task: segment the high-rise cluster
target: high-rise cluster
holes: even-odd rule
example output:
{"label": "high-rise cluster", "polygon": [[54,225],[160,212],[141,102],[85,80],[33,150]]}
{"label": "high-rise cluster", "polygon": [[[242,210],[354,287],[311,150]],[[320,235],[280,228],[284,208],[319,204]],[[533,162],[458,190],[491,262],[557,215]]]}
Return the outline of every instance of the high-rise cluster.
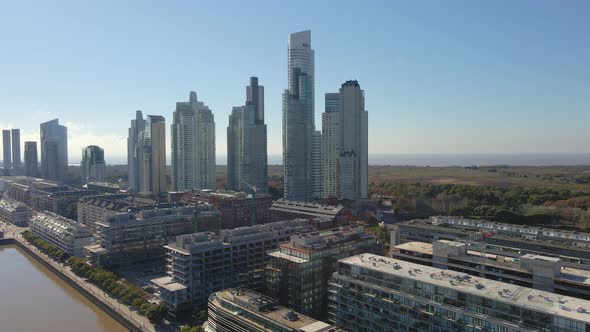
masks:
{"label": "high-rise cluster", "polygon": [[189,102],[176,102],[176,108],[173,114],[173,122],[171,129],[172,169],[171,167],[172,189],[176,191],[199,189],[215,189],[216,185],[215,174],[216,163],[215,158],[215,126],[213,112],[202,102],[197,100],[196,92],[190,92]]}
{"label": "high-rise cluster", "polygon": [[131,121],[131,127],[129,128],[128,147],[128,169],[129,185],[132,190],[142,193],[149,194],[158,194],[167,192],[166,175],[165,122],[163,116],[153,115],[149,115],[144,119],[141,111],[136,111],[136,119]]}
{"label": "high-rise cluster", "polygon": [[2,130],[3,142],[3,168],[4,174],[9,175],[7,174],[20,175],[22,172],[21,159],[20,136],[20,129],[13,129],[9,130]]}
{"label": "high-rise cluster", "polygon": [[311,31],[303,31],[289,35],[288,58],[288,76],[289,88],[283,93],[283,159],[284,197],[289,200],[306,201],[331,197],[355,201],[368,198],[368,114],[364,108],[364,94],[357,81],[348,81],[343,84],[339,93],[326,93],[326,108],[322,118],[322,132],[316,130],[314,122],[314,51],[311,47]]}
{"label": "high-rise cluster", "polygon": [[250,77],[250,86],[247,86],[246,101],[245,105],[234,107],[230,116],[227,131],[228,163],[228,189],[249,192],[259,192],[264,193],[268,192],[267,177],[267,127],[264,123],[264,87],[258,84],[258,77]]}

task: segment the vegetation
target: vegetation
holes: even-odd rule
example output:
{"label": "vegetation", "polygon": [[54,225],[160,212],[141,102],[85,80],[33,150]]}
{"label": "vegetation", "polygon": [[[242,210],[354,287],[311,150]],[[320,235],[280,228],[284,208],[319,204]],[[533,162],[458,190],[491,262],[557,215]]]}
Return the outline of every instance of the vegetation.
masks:
{"label": "vegetation", "polygon": [[53,259],[62,262],[68,257],[68,254],[64,252],[58,248],[54,245],[42,239],[31,232],[27,230],[20,233],[26,241],[30,243],[49,256]]}
{"label": "vegetation", "polygon": [[129,285],[117,277],[113,272],[97,267],[93,267],[87,263],[84,259],[76,257],[72,257],[67,260],[67,265],[71,267],[72,271],[81,277],[85,278],[91,283],[118,300],[136,310],[142,315],[146,316],[152,323],[160,323],[165,317],[167,313],[167,309],[162,303],[158,304],[149,303],[144,297],[145,293],[136,287]]}
{"label": "vegetation", "polygon": [[387,245],[390,243],[390,231],[389,231],[384,227],[378,226],[374,226],[372,227],[366,227],[365,229],[366,231],[374,234],[378,239],[380,241]]}
{"label": "vegetation", "polygon": [[203,327],[201,326],[196,326],[192,327],[182,327],[180,331],[183,332],[203,332],[205,331]]}

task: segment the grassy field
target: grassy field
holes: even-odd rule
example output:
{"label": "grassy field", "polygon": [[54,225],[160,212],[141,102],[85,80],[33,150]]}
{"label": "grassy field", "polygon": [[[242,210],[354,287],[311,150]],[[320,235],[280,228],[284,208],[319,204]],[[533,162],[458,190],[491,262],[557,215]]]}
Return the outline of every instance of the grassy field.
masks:
{"label": "grassy field", "polygon": [[457,167],[426,167],[404,166],[369,166],[369,182],[375,184],[384,182],[403,183],[454,184],[463,185],[505,187],[503,188],[518,187],[564,189],[576,191],[590,192],[590,166],[506,166],[471,168]]}

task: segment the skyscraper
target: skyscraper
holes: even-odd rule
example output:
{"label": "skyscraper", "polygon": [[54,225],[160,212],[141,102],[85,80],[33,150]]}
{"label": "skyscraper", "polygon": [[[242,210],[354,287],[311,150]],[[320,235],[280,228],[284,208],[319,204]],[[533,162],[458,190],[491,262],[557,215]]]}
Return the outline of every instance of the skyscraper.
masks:
{"label": "skyscraper", "polygon": [[322,115],[322,163],[323,183],[322,187],[323,191],[322,197],[326,198],[331,197],[338,197],[338,188],[339,184],[338,169],[338,165],[340,141],[340,97],[339,93],[325,93],[325,111]]}
{"label": "skyscraper", "polygon": [[173,123],[171,127],[172,175],[172,187],[174,191],[198,189],[215,189],[215,134],[213,114],[207,105],[197,100],[196,92],[190,92],[189,102],[176,102],[176,109],[173,114]]}
{"label": "skyscraper", "polygon": [[10,130],[4,130],[2,131],[3,137],[3,166],[5,174],[7,175],[10,173],[12,161],[11,163],[11,139]]}
{"label": "skyscraper", "polygon": [[68,161],[67,140],[67,127],[59,125],[59,119],[55,119],[41,124],[40,129],[41,155],[41,174],[42,178],[51,180],[62,181],[66,180],[67,176]]}
{"label": "skyscraper", "polygon": [[233,108],[230,116],[227,131],[228,153],[228,185],[229,189],[251,192],[255,188],[257,192],[264,193],[268,192],[267,183],[267,128],[264,122],[264,87],[258,85],[258,77],[250,77],[250,84],[247,88],[246,105]]}
{"label": "skyscraper", "polygon": [[355,201],[367,198],[368,194],[368,138],[367,126],[368,114],[364,108],[364,91],[360,87],[357,81],[346,81],[342,86],[340,90],[340,137],[339,160],[339,198]]}
{"label": "skyscraper", "polygon": [[92,145],[86,147],[82,149],[81,172],[81,177],[82,183],[86,183],[94,181],[100,182],[104,181],[105,175],[105,167],[104,150],[98,146]]}
{"label": "skyscraper", "polygon": [[144,132],[145,126],[145,120],[143,119],[142,110],[137,110],[135,119],[131,120],[131,125],[129,129],[128,138],[128,181],[130,190],[138,191],[140,179],[139,178],[139,168],[140,146],[140,133]]}
{"label": "skyscraper", "polygon": [[144,120],[141,111],[136,111],[136,119],[131,121],[131,126],[129,130],[128,147],[128,169],[129,185],[132,190],[145,194],[159,194],[167,192],[166,175],[165,120],[162,116],[150,115]]}
{"label": "skyscraper", "polygon": [[312,170],[311,177],[312,185],[311,198],[314,200],[320,199],[322,196],[323,179],[322,158],[322,132],[318,130],[314,130],[312,138]]}
{"label": "skyscraper", "polygon": [[20,129],[13,129],[11,130],[12,142],[12,167],[14,171],[13,173],[16,174],[21,174],[21,158],[20,135]]}
{"label": "skyscraper", "polygon": [[283,159],[284,193],[285,198],[290,200],[309,201],[312,197],[312,159],[313,134],[315,130],[314,121],[314,51],[311,47],[311,34],[309,30],[291,34],[289,38],[288,53],[288,88],[283,95]]}
{"label": "skyscraper", "polygon": [[24,157],[25,165],[25,175],[29,177],[38,177],[38,159],[37,142],[31,141],[25,141],[25,153]]}

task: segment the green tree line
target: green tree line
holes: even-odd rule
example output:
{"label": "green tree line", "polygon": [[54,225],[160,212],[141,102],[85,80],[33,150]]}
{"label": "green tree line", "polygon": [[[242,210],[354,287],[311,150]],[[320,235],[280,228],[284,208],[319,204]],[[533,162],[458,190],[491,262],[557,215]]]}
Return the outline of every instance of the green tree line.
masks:
{"label": "green tree line", "polygon": [[167,310],[163,303],[157,304],[148,302],[144,297],[144,293],[136,288],[128,285],[120,279],[111,271],[106,270],[99,267],[93,267],[87,263],[84,259],[77,257],[72,257],[67,260],[67,265],[71,267],[72,271],[81,277],[85,278],[91,283],[118,300],[136,310],[142,315],[147,317],[153,323],[159,323],[166,317]]}
{"label": "green tree line", "polygon": [[21,233],[22,237],[28,242],[36,247],[44,253],[51,257],[53,259],[62,262],[66,260],[68,256],[68,254],[61,250],[56,246],[44,240],[31,232],[27,230]]}

